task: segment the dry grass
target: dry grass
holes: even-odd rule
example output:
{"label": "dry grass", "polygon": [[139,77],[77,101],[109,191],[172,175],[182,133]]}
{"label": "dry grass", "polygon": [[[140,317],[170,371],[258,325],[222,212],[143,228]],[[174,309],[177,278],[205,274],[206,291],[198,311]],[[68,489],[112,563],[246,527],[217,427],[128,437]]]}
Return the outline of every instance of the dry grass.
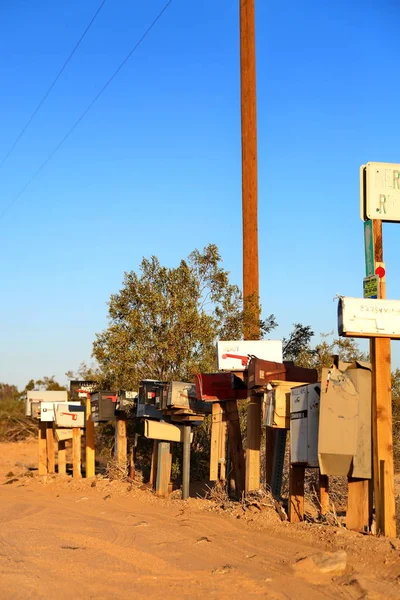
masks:
{"label": "dry grass", "polygon": [[107,478],[111,481],[117,481],[126,482],[129,480],[128,473],[127,465],[120,464],[116,459],[110,459],[107,463],[105,470],[105,474]]}
{"label": "dry grass", "polygon": [[5,400],[0,403],[0,441],[5,442],[17,442],[37,435],[37,422],[30,418],[25,416],[24,402],[17,400]]}

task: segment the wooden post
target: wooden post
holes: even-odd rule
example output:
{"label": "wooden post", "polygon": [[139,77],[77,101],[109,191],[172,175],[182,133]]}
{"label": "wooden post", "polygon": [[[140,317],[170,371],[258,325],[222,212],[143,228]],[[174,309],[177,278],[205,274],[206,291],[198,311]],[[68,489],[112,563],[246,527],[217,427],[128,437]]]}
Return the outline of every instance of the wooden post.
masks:
{"label": "wooden post", "polygon": [[182,499],[185,500],[189,497],[190,489],[190,448],[191,444],[190,440],[191,436],[191,429],[190,424],[183,424],[183,457],[182,480]]}
{"label": "wooden post", "polygon": [[47,465],[49,474],[55,474],[55,449],[54,444],[53,423],[48,421],[46,429],[47,454]]}
{"label": "wooden post", "polygon": [[126,419],[124,418],[118,417],[116,421],[115,432],[115,457],[119,465],[123,467],[127,468],[127,446],[126,423]]}
{"label": "wooden post", "polygon": [[245,490],[245,465],[242,441],[240,426],[237,403],[237,400],[226,400],[222,405],[226,416],[228,436],[235,481],[235,489],[238,496],[241,497]]}
{"label": "wooden post", "polygon": [[74,427],[72,430],[72,442],[73,464],[73,478],[76,479],[81,478],[81,432],[80,428]]}
{"label": "wooden post", "polygon": [[85,469],[86,473],[86,478],[91,478],[95,476],[95,430],[94,423],[91,417],[91,405],[90,394],[88,394],[86,401],[86,418],[85,441],[86,446],[85,449],[85,453],[86,465]]}
{"label": "wooden post", "polygon": [[222,411],[221,417],[222,419],[220,428],[219,461],[220,465],[220,469],[219,478],[222,483],[225,483],[226,479],[226,456],[227,434],[227,424],[225,418],[225,416]]}
{"label": "wooden post", "polygon": [[47,423],[39,421],[38,434],[38,471],[39,475],[45,475],[48,473],[47,462],[47,441],[46,437],[47,429]]}
{"label": "wooden post", "polygon": [[170,442],[161,442],[161,440],[158,444],[158,462],[157,466],[156,487],[156,494],[159,496],[165,497],[168,495],[168,491],[171,473],[171,466],[172,462],[171,459]]}
{"label": "wooden post", "polygon": [[323,474],[319,473],[319,495],[320,511],[323,516],[329,512],[329,480],[328,476]]}
{"label": "wooden post", "polygon": [[266,427],[265,453],[265,478],[267,486],[271,488],[275,448],[276,434],[276,430],[270,427]]}
{"label": "wooden post", "polygon": [[150,479],[149,483],[155,490],[156,486],[157,477],[158,455],[158,448],[159,442],[155,439],[153,443],[153,448],[151,462]]}
{"label": "wooden post", "polygon": [[352,530],[365,533],[369,531],[369,480],[365,479],[348,478],[348,495],[346,517],[346,528]]}
{"label": "wooden post", "polygon": [[66,475],[66,441],[63,440],[58,442],[58,474],[61,475]]}
{"label": "wooden post", "polygon": [[271,481],[271,492],[276,498],[280,498],[282,485],[284,465],[286,446],[287,433],[286,429],[277,429],[275,434],[274,457]]}
{"label": "wooden post", "polygon": [[246,460],[246,492],[252,491],[260,489],[260,476],[261,472],[260,457],[261,431],[261,397],[254,394],[248,398],[247,417],[247,437]]}
{"label": "wooden post", "polygon": [[[376,527],[378,533],[391,537],[396,537],[396,522],[394,482],[392,416],[391,377],[391,351],[389,338],[371,338],[370,347],[372,371],[373,436],[373,466]],[[374,219],[373,224],[374,254],[374,266],[378,268],[383,261],[383,249],[382,222]],[[380,298],[386,298],[386,281],[384,277],[380,281]]]}
{"label": "wooden post", "polygon": [[132,480],[136,479],[135,478],[135,449],[133,445],[132,445],[130,449],[129,460],[129,478]]}
{"label": "wooden post", "polygon": [[305,466],[291,464],[289,472],[289,521],[292,523],[300,522],[304,520],[304,490],[305,470]]}
{"label": "wooden post", "polygon": [[212,409],[211,432],[210,461],[210,472],[209,477],[210,481],[217,481],[219,477],[218,467],[219,463],[221,438],[222,418],[223,411],[220,403],[216,402],[212,402]]}

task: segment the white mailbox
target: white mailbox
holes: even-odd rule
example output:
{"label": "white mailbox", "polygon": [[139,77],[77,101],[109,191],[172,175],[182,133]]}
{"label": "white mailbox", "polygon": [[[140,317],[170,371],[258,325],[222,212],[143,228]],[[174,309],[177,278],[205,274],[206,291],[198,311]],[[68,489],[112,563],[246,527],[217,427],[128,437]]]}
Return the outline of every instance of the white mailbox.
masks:
{"label": "white mailbox", "polygon": [[344,297],[340,297],[338,307],[338,329],[339,335],[346,337],[388,337],[394,339],[400,339],[400,301],[394,300]]}
{"label": "white mailbox", "polygon": [[218,369],[228,371],[241,371],[246,370],[251,356],[255,356],[260,359],[282,363],[283,358],[282,353],[282,342],[279,340],[240,340],[236,341],[217,341]]}
{"label": "white mailbox", "polygon": [[32,416],[32,403],[41,403],[45,402],[49,403],[60,402],[68,402],[68,394],[66,390],[56,391],[44,391],[32,390],[27,392],[25,406],[25,416]]}
{"label": "white mailbox", "polygon": [[319,417],[320,395],[320,384],[311,384],[293,388],[291,391],[290,410],[290,439],[291,463],[297,464],[301,464],[308,467],[318,467],[318,437]]}
{"label": "white mailbox", "polygon": [[71,403],[66,404],[62,403],[57,405],[55,413],[55,421],[57,427],[76,428],[85,428],[85,408],[86,407]]}

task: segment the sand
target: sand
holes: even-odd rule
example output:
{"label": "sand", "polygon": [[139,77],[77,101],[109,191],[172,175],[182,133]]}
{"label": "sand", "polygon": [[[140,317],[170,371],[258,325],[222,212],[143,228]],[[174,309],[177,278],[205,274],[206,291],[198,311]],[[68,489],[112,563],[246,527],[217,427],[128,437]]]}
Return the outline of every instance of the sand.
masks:
{"label": "sand", "polygon": [[[400,598],[400,540],[379,539],[349,532],[342,528],[305,524],[293,526],[281,522],[273,509],[225,512],[209,501],[194,498],[182,503],[181,499],[158,500],[152,492],[135,485],[98,479],[94,481],[55,477],[39,478],[36,474],[36,442],[22,442],[14,444],[0,444],[0,599],[54,599],[185,598],[232,598],[259,597],[271,599],[316,600],[329,598],[358,599]],[[336,552],[342,550],[348,554],[346,570],[338,575],[314,573],[304,561],[304,569],[298,561],[324,551]]]}

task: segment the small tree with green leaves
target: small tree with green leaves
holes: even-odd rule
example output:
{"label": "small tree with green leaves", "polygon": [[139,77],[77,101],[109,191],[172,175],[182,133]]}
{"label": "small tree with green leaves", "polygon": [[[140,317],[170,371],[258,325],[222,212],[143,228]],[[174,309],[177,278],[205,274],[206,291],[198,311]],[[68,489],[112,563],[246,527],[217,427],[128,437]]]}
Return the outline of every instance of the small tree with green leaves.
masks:
{"label": "small tree with green leaves", "polygon": [[[139,381],[145,378],[157,378],[161,380],[178,380],[191,381],[195,372],[216,370],[216,358],[215,343],[217,339],[242,339],[243,305],[239,287],[229,282],[229,272],[222,267],[222,260],[217,246],[210,244],[201,252],[196,249],[176,267],[170,268],[161,265],[157,257],[143,258],[138,273],[132,271],[125,274],[123,286],[119,293],[112,295],[109,304],[109,327],[96,336],[93,352],[107,385],[128,389],[136,389]],[[273,314],[259,324],[264,335],[276,325]]]}

